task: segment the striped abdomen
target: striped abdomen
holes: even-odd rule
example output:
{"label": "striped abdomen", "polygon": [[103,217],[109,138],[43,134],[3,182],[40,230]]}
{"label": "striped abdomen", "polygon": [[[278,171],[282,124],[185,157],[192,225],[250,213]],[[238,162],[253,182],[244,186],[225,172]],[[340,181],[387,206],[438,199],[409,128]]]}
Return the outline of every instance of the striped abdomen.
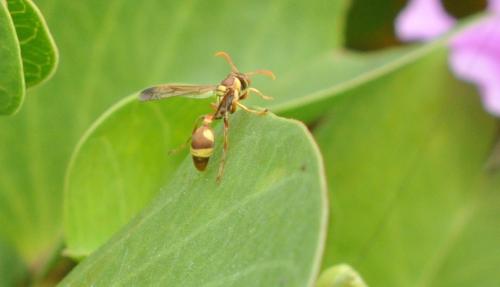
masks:
{"label": "striped abdomen", "polygon": [[214,147],[214,132],[212,128],[208,125],[202,125],[194,131],[192,135],[191,146],[191,153],[195,167],[200,171],[205,170],[208,163],[210,157],[213,153]]}

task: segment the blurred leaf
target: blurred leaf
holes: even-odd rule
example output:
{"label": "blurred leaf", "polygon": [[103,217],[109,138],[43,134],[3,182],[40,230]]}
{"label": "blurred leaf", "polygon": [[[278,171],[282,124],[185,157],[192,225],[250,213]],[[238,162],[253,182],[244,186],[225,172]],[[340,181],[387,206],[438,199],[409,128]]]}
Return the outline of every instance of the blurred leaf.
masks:
{"label": "blurred leaf", "polygon": [[330,266],[337,262],[346,262],[356,267],[370,286],[497,286],[500,282],[500,275],[497,271],[500,261],[500,225],[497,221],[500,217],[500,177],[497,170],[487,170],[485,166],[497,137],[498,122],[484,112],[477,96],[472,88],[456,81],[448,71],[446,49],[440,48],[411,65],[406,66],[375,81],[352,90],[339,97],[327,116],[319,123],[315,134],[324,153],[332,199],[329,235],[324,266]]}
{"label": "blurred leaf", "polygon": [[365,50],[371,50],[380,49],[401,44],[394,33],[394,21],[398,13],[404,6],[406,0],[372,0],[368,1],[360,0],[352,0],[352,4],[348,14],[346,26],[346,44],[350,49]]}
{"label": "blurred leaf", "polygon": [[367,54],[344,51],[331,52],[323,54],[297,71],[293,69],[271,85],[273,87],[266,88],[272,96],[277,95],[275,100],[268,105],[272,110],[291,117],[295,117],[307,122],[313,121],[328,111],[332,104],[336,102],[337,95],[354,88],[367,82],[373,81],[386,74],[400,67],[416,61],[443,42],[436,42],[429,45],[388,50],[381,52]]}
{"label": "blurred leaf", "polygon": [[[186,158],[170,182],[153,201],[151,205],[105,245],[76,267],[60,286],[114,285],[123,286],[312,286],[316,278],[321,259],[326,223],[326,188],[320,154],[307,129],[298,122],[279,118],[272,115],[256,116],[240,111],[231,118],[230,148],[225,173],[219,187],[215,180],[221,153],[221,141],[216,141],[216,152],[205,173],[200,173],[193,168],[191,158]],[[130,122],[123,123],[125,130],[137,116],[158,122],[157,113],[151,112],[151,108],[137,103],[133,108],[126,107],[118,112],[130,114]],[[139,136],[147,136],[150,132],[141,133],[139,124],[133,131]],[[153,152],[145,151],[145,157],[159,156]],[[216,138],[222,138],[220,125]],[[113,139],[103,135],[102,142]],[[119,161],[111,160],[120,168]],[[145,121],[142,128],[149,129]],[[106,150],[106,144],[102,144],[101,149]],[[80,204],[88,204],[83,198]]]}
{"label": "blurred leaf", "polygon": [[12,245],[0,238],[0,286],[4,287],[13,286],[22,286],[21,284],[26,277],[27,271],[20,258],[16,252]]}
{"label": "blurred leaf", "polygon": [[36,6],[29,0],[1,0],[0,5],[0,41],[3,45],[0,48],[0,57],[2,61],[0,64],[0,115],[5,114],[13,114],[18,111],[23,101],[25,93],[25,88],[33,86],[50,77],[55,69],[57,61],[57,53],[55,45],[51,37],[42,15]]}
{"label": "blurred leaf", "polygon": [[282,102],[278,100],[276,104],[272,106],[273,110],[283,116],[296,118],[314,125],[318,123],[318,118],[329,113],[331,107],[337,103],[338,99],[348,95],[353,95],[349,91],[366,84],[377,81],[386,75],[419,61],[435,51],[447,46],[449,40],[465,29],[479,24],[488,17],[484,15],[479,15],[462,21],[449,34],[423,45],[415,45],[406,47],[387,49],[383,51],[367,53],[343,52],[338,52],[331,54],[326,54],[316,61],[312,61],[306,66],[302,68],[303,74],[296,74],[286,75],[285,81],[277,81],[275,88],[287,96]]}
{"label": "blurred leaf", "polygon": [[316,287],[367,287],[360,275],[350,266],[346,264],[338,264],[323,271],[321,275],[318,280]]}
{"label": "blurred leaf", "polygon": [[14,27],[10,16],[7,9],[6,3],[0,0],[0,60],[0,115],[11,114],[15,113],[20,106],[24,98],[25,91],[22,70],[21,56]]}
{"label": "blurred leaf", "polygon": [[[408,0],[372,0],[368,1],[362,0],[352,0],[351,6],[347,14],[345,34],[345,38],[346,46],[352,49],[367,51],[370,50],[376,50],[396,46],[401,44],[395,33],[394,23],[399,13],[410,1]],[[449,14],[456,18],[463,18],[485,10],[488,0],[463,0],[459,1],[453,0],[434,0],[441,2]]]}
{"label": "blurred leaf", "polygon": [[457,18],[461,18],[481,12],[487,9],[488,4],[488,0],[464,0],[460,1],[448,0],[441,0],[444,7],[450,15]]}
{"label": "blurred leaf", "polygon": [[[309,59],[341,45],[344,1],[284,2],[254,1],[107,1],[96,0],[82,1],[41,0],[36,2],[44,13],[58,43],[62,61],[58,72],[51,81],[33,91],[33,95],[27,98],[25,106],[15,118],[8,118],[0,122],[0,146],[10,148],[0,150],[0,169],[2,176],[0,183],[0,232],[5,233],[16,245],[25,259],[30,260],[54,244],[61,231],[61,215],[63,180],[71,152],[85,129],[108,107],[122,97],[147,86],[162,82],[217,83],[228,73],[228,65],[211,56],[218,50],[229,51],[242,71],[264,68],[272,69],[278,76],[292,66],[299,67]],[[179,133],[185,134],[184,126],[192,125],[192,117],[178,120]],[[256,78],[256,86],[271,80]],[[150,196],[156,189],[139,191]],[[165,152],[171,146],[164,146]]]}
{"label": "blurred leaf", "polygon": [[53,74],[57,65],[58,54],[57,49],[41,12],[31,0],[6,0],[15,28],[21,50],[25,82],[28,88],[34,86],[47,79]]}

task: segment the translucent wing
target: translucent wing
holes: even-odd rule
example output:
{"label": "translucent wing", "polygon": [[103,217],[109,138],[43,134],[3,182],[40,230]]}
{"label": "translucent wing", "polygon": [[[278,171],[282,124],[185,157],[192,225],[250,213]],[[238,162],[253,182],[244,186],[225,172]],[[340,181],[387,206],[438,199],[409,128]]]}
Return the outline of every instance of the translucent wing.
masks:
{"label": "translucent wing", "polygon": [[160,100],[161,99],[179,96],[195,98],[207,98],[214,95],[214,90],[216,89],[216,85],[197,85],[175,84],[165,84],[151,87],[144,90],[139,94],[139,99],[142,101]]}

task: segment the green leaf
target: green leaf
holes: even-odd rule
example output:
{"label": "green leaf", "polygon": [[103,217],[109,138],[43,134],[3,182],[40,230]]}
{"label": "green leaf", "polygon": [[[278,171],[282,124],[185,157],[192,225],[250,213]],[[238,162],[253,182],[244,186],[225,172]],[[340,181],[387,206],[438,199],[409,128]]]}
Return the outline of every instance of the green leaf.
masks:
{"label": "green leaf", "polygon": [[[74,155],[67,176],[65,211],[65,230],[68,246],[67,254],[76,257],[87,256],[105,241],[139,211],[169,178],[178,164],[180,157],[166,157],[167,151],[183,144],[189,137],[196,118],[202,114],[210,112],[208,101],[177,99],[151,103],[139,103],[136,95],[132,95],[107,111],[102,117],[97,120],[80,141]],[[303,69],[300,75],[316,72],[315,81],[310,80],[306,86],[297,80],[297,75],[292,73],[277,82],[275,88],[270,88],[272,95],[279,95],[275,101],[265,103],[261,100],[260,104],[269,104],[272,110],[285,110],[294,111],[294,115],[301,113],[300,108],[308,104],[328,99],[332,91],[352,88],[361,81],[367,81],[395,68],[383,66],[406,55],[399,65],[412,60],[417,55],[421,55],[423,49],[415,51],[404,49],[374,55],[370,57],[359,55],[344,57],[326,55]],[[332,89],[313,93],[315,87],[328,87],[331,84]],[[320,112],[316,111],[300,117],[304,119]],[[114,190],[115,192],[103,195],[104,190]],[[129,125],[124,125],[131,118],[135,120]],[[151,155],[143,157],[136,156],[144,153]],[[129,146],[122,146],[125,141]],[[103,169],[96,169],[96,165]],[[144,166],[151,167],[144,170]],[[108,148],[103,148],[104,143]]]}
{"label": "green leaf", "polygon": [[[116,101],[145,87],[162,82],[217,83],[228,73],[229,67],[220,59],[212,57],[215,51],[224,50],[230,53],[241,70],[272,69],[279,77],[292,66],[300,68],[311,58],[341,46],[344,1],[331,1],[297,2],[290,6],[287,2],[253,1],[107,1],[95,0],[81,1],[41,0],[36,2],[44,14],[58,44],[62,59],[59,70],[49,82],[33,90],[24,107],[15,118],[2,120],[0,124],[0,146],[9,148],[0,150],[0,170],[2,177],[0,184],[0,231],[15,243],[23,257],[31,261],[54,244],[61,231],[61,212],[64,175],[73,149],[84,132],[94,120]],[[179,134],[185,135],[184,126],[192,125],[192,118],[188,117],[179,122]],[[255,86],[272,81],[255,77]],[[138,190],[148,198],[155,190]],[[166,144],[163,153],[171,147]],[[270,93],[263,87],[263,93]],[[259,100],[258,105],[266,105]]]}
{"label": "green leaf", "polygon": [[425,46],[399,48],[380,52],[367,54],[345,51],[339,51],[322,54],[298,71],[292,69],[275,82],[271,83],[271,87],[264,89],[272,95],[277,95],[274,101],[270,104],[271,109],[287,116],[299,118],[304,121],[309,122],[314,120],[323,115],[336,101],[339,94],[363,84],[377,79],[401,67],[417,60],[443,43],[439,41]]}
{"label": "green leaf", "polygon": [[54,42],[41,12],[31,0],[6,0],[15,28],[21,50],[22,59],[25,82],[28,88],[36,85],[50,78],[56,69],[58,58],[57,48]]}
{"label": "green leaf", "polygon": [[[195,119],[201,114],[209,112],[208,102],[191,101],[189,105],[186,99],[172,99],[158,103],[141,104],[137,102],[137,96],[132,96],[106,112],[81,139],[72,159],[84,163],[71,166],[67,178],[65,225],[66,236],[69,245],[68,254],[78,257],[87,255],[98,247],[133,216],[156,192],[161,184],[167,181],[180,159],[165,156],[167,150],[175,148],[185,142],[189,136]],[[429,46],[421,49],[400,49],[368,56],[347,53],[323,54],[299,71],[288,72],[266,89],[270,91],[269,95],[276,95],[275,100],[270,102],[259,101],[260,105],[269,105],[271,110],[280,111],[293,111],[294,116],[298,116],[303,119],[311,119],[322,110],[301,114],[301,108],[312,103],[328,100],[333,93],[352,88],[360,83],[371,80],[413,60],[429,50]],[[156,120],[152,120],[140,113],[134,117],[141,131],[148,132],[148,136],[130,136],[132,128],[122,124],[130,118],[130,110],[137,110],[137,105],[153,105],[154,112],[146,109],[146,113],[156,114]],[[126,140],[134,151],[123,148],[121,153],[110,153],[102,149],[93,150],[92,146],[100,142],[103,135],[109,138],[106,143],[111,147],[121,144]],[[150,149],[163,156],[153,156],[150,160],[134,156],[141,153],[143,149]],[[116,170],[111,175],[94,169],[96,163],[108,170]],[[315,78],[305,83],[299,80],[307,74],[316,74]],[[109,160],[110,156],[121,162],[120,168],[115,167]],[[162,166],[153,172],[141,168],[145,166],[156,166]],[[118,191],[103,197],[103,190],[116,189]],[[144,178],[150,178],[149,185],[144,186]],[[127,106],[124,112],[115,107]],[[91,185],[85,184],[89,178],[93,178]],[[116,209],[123,210],[121,214],[116,213]],[[84,197],[87,204],[80,204]],[[116,181],[117,177],[121,183],[118,187]],[[155,125],[150,122],[163,122]],[[145,130],[146,122],[149,127]],[[320,104],[321,109],[326,106]]]}
{"label": "green leaf", "polygon": [[346,262],[356,267],[370,286],[497,286],[500,281],[500,276],[497,271],[500,261],[498,245],[500,234],[498,219],[500,215],[500,178],[498,170],[489,169],[487,163],[497,137],[498,121],[485,113],[473,88],[455,80],[448,70],[446,49],[440,48],[414,63],[387,75],[378,80],[347,92],[338,98],[336,103],[319,123],[315,134],[324,153],[332,201],[331,208],[329,236],[325,256],[324,267],[335,263]]}
{"label": "green leaf", "polygon": [[0,60],[0,115],[7,115],[15,113],[19,108],[24,98],[25,91],[22,70],[21,56],[15,31],[13,24],[5,3],[0,0]]}
{"label": "green leaf", "polygon": [[[368,3],[361,1],[353,1],[346,21],[346,46],[353,49],[362,50],[372,50],[397,45],[401,43],[397,37],[395,31],[394,23],[398,14],[408,2],[404,1],[382,0],[372,0]],[[456,0],[454,6],[459,5]],[[464,1],[460,1],[462,4]]]}
{"label": "green leaf", "polygon": [[[116,112],[117,108],[112,108],[106,112],[106,116],[99,119],[81,140],[72,159],[83,163],[70,167],[66,192],[65,215],[65,235],[69,245],[68,254],[77,257],[86,256],[104,242],[121,226],[127,222],[155,193],[161,184],[168,180],[170,174],[178,163],[178,159],[162,157],[143,160],[133,156],[150,144],[145,144],[143,139],[156,144],[152,146],[158,154],[164,155],[167,149],[173,149],[187,140],[194,121],[202,112],[203,106],[207,107],[203,113],[209,112],[207,102],[201,103],[194,109],[195,102],[191,105],[183,106],[184,99],[163,103],[163,112],[156,112],[158,118],[163,118],[164,126],[157,125],[154,132],[149,132],[147,137],[130,137],[132,128],[122,126],[130,117],[130,110],[138,109],[136,97],[123,101],[118,106],[132,105],[126,108],[127,112]],[[443,45],[444,39],[423,47],[398,49],[385,52],[367,55],[343,52],[318,54],[317,58],[298,70],[290,69],[274,82],[263,83],[263,90],[274,96],[275,100],[271,102],[257,102],[261,105],[267,103],[271,110],[309,121],[324,113],[336,100],[336,95],[360,85],[378,78],[400,67],[413,62]],[[125,139],[136,152],[130,152],[128,147],[120,148],[121,153],[111,152],[113,146],[120,145]],[[107,137],[108,151],[102,149],[94,150],[92,146],[100,142],[103,135]],[[156,160],[161,167],[155,173],[147,172],[141,167],[152,165]],[[114,171],[112,177],[95,168],[95,163]],[[137,125],[143,125],[152,121],[140,114],[136,118]],[[118,192],[103,197],[103,191],[110,188]],[[119,168],[108,159],[115,158],[121,163]],[[149,178],[150,185],[144,186],[145,178]],[[177,110],[185,116],[176,115],[172,110]],[[86,184],[90,178],[97,182]],[[122,210],[122,214],[117,214],[115,210]],[[103,126],[97,131],[93,129]],[[250,100],[250,105],[256,101]]]}
{"label": "green leaf", "polygon": [[367,287],[367,286],[360,275],[353,268],[347,264],[339,264],[324,270],[318,280],[316,287]]}
{"label": "green leaf", "polygon": [[115,105],[99,118],[81,140],[76,150],[68,170],[64,219],[67,249],[65,253],[73,257],[83,257],[88,255],[108,239],[116,231],[137,214],[172,176],[182,159],[186,157],[187,148],[179,152],[168,156],[168,151],[182,146],[191,135],[194,123],[199,116],[209,111],[209,102],[190,99],[172,99],[168,101],[145,103],[139,102],[137,95],[132,95]]}
{"label": "green leaf", "polygon": [[[427,55],[447,45],[449,40],[462,31],[487,19],[484,15],[479,15],[459,23],[455,29],[443,37],[423,45],[416,45],[407,47],[388,49],[379,52],[365,53],[360,53],[338,50],[320,55],[315,59],[299,69],[290,69],[285,75],[285,80],[277,82],[274,87],[279,95],[285,95],[278,98],[272,109],[281,115],[300,119],[306,122],[313,122],[330,111],[331,106],[336,104],[337,100],[349,91],[367,83],[375,81],[406,66],[418,61]],[[272,88],[270,93],[274,95]]]}
{"label": "green leaf", "polygon": [[[78,265],[60,286],[116,285],[122,286],[313,286],[321,260],[321,254],[326,224],[326,188],[320,154],[307,129],[298,122],[275,117],[271,114],[264,116],[251,115],[241,111],[231,117],[230,147],[224,176],[219,186],[215,180],[221,153],[221,140],[216,141],[216,151],[204,174],[196,171],[189,156],[183,162],[171,181],[143,212],[99,250]],[[128,112],[131,120],[122,124],[129,127],[138,117],[158,121],[157,115],[148,107],[138,104],[133,110],[129,109],[120,112]],[[138,126],[130,131],[139,136],[148,136]],[[149,158],[162,156],[146,150],[142,156]],[[104,144],[105,137],[99,148],[109,155],[109,145]],[[222,137],[220,125],[215,139]],[[124,142],[120,145],[125,148],[128,143]],[[104,191],[112,193],[117,189]]]}
{"label": "green leaf", "polygon": [[19,109],[24,99],[26,87],[31,87],[49,78],[55,70],[57,63],[57,50],[42,15],[36,6],[29,0],[9,0],[0,2],[0,41],[3,45],[0,48],[0,57],[2,61],[0,64],[0,115],[8,115],[16,113]]}

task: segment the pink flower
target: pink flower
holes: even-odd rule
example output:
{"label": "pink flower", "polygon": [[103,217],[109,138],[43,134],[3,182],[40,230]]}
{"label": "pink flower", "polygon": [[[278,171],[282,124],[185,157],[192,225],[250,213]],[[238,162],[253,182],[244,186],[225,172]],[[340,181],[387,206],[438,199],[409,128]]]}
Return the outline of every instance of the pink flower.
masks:
{"label": "pink flower", "polygon": [[[465,30],[453,38],[450,43],[451,48],[450,67],[458,78],[476,85],[481,95],[486,110],[495,115],[500,117],[500,0],[490,0],[488,9],[495,13],[489,19]],[[400,14],[396,22],[396,30],[400,38],[406,41],[429,40],[446,32],[452,27],[454,20],[446,13],[438,0],[412,0]]]}
{"label": "pink flower", "polygon": [[488,9],[493,12],[495,13],[500,14],[500,1],[498,0],[490,0],[489,3]]}
{"label": "pink flower", "polygon": [[401,40],[408,41],[430,40],[446,32],[455,25],[455,20],[446,13],[439,0],[414,0],[408,2],[408,5],[401,11],[396,20],[396,33]]}
{"label": "pink flower", "polygon": [[486,109],[491,113],[500,117],[500,14],[480,24],[467,29],[451,40],[451,48],[450,64],[452,69],[457,76],[462,79],[476,84],[481,94]]}

